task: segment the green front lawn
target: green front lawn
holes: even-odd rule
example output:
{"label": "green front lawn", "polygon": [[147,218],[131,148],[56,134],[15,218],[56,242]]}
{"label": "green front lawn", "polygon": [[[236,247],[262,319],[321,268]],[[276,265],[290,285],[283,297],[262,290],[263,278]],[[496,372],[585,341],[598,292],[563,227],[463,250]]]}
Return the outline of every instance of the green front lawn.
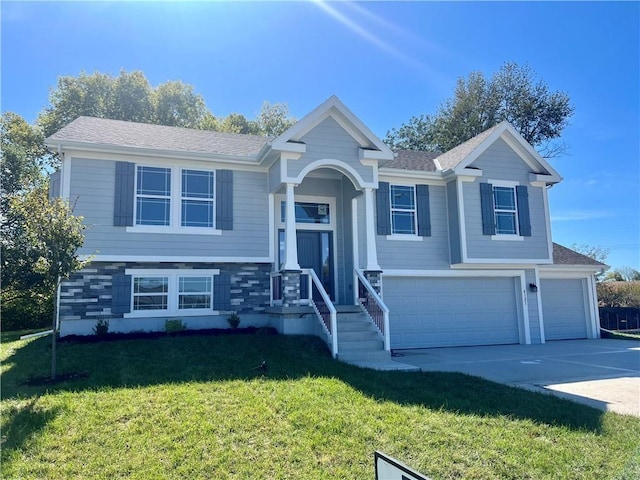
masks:
{"label": "green front lawn", "polygon": [[[122,478],[227,479],[374,479],[373,452],[379,449],[437,480],[495,478],[526,479],[562,478],[573,479],[640,478],[640,419],[605,413],[551,396],[532,393],[457,374],[380,372],[361,369],[334,361],[317,338],[256,335],[169,337],[150,340],[125,340],[86,344],[59,343],[59,372],[73,379],[53,385],[36,386],[26,381],[49,373],[50,337],[21,341],[2,335],[2,445],[0,477],[10,479]],[[267,373],[255,368],[265,359]]]}

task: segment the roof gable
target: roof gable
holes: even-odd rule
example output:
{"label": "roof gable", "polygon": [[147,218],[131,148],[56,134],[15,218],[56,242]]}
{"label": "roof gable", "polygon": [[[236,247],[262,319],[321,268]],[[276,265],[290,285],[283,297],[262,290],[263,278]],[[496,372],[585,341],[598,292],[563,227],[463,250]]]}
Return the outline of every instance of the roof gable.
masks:
{"label": "roof gable", "polygon": [[563,179],[554,168],[543,158],[535,150],[508,122],[504,121],[499,124],[485,131],[456,147],[443,154],[436,159],[442,170],[453,170],[457,173],[461,173],[464,169],[469,167],[495,142],[499,139],[504,140],[509,146],[535,173],[547,176],[546,183],[557,183]]}
{"label": "roof gable", "polygon": [[362,149],[380,152],[384,159],[390,160],[394,158],[393,153],[389,147],[385,144],[334,95],[330,97],[274,140],[271,145],[275,150],[286,150],[288,144],[301,142],[303,137],[326,119],[330,117],[338,123],[358,144]]}

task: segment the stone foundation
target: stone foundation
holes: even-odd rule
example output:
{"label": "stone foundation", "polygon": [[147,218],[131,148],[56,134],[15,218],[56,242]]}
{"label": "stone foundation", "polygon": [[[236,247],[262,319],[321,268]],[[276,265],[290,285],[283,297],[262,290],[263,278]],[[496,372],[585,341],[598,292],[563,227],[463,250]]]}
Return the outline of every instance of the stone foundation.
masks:
{"label": "stone foundation", "polygon": [[[115,314],[111,313],[112,287],[112,278],[114,274],[125,273],[126,269],[178,269],[182,270],[219,269],[221,273],[229,273],[231,282],[230,297],[231,308],[242,317],[255,319],[254,323],[263,323],[260,318],[266,318],[265,309],[270,305],[270,280],[271,264],[188,263],[94,262],[62,282],[60,298],[61,335],[76,333],[90,334],[95,323],[100,319],[109,320],[111,326],[122,325],[125,330],[132,319],[125,319],[123,314]],[[166,317],[157,317],[146,322],[138,321],[143,330],[156,330],[158,320],[163,324]],[[219,321],[209,322],[198,328],[206,328],[213,323],[216,328],[226,328],[226,312]],[[212,315],[199,317],[184,317],[185,323],[192,323],[197,327],[204,317],[216,317]],[[148,329],[141,325],[148,324]]]}

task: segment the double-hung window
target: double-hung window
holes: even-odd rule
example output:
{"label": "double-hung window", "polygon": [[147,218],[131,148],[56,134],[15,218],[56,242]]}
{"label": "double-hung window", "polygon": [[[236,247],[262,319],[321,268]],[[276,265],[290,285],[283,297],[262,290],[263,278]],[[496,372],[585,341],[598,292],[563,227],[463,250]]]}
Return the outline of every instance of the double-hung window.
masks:
{"label": "double-hung window", "polygon": [[517,209],[515,187],[493,186],[494,210],[496,230],[496,234],[501,235],[518,235]]}
{"label": "double-hung window", "polygon": [[181,226],[200,227],[213,227],[214,223],[214,172],[210,171],[186,170],[182,170],[181,209]]}
{"label": "double-hung window", "polygon": [[399,234],[416,235],[416,211],[415,186],[390,185],[391,234]]}
{"label": "double-hung window", "polygon": [[143,314],[147,316],[180,314],[189,315],[200,314],[212,311],[214,306],[213,291],[214,276],[219,274],[219,270],[192,270],[187,273],[183,271],[157,270],[130,270],[132,277],[132,299],[131,310],[132,314],[139,316]]}
{"label": "double-hung window", "polygon": [[215,171],[188,169],[180,169],[173,167],[155,167],[138,165],[136,171],[135,225],[143,228],[154,227],[168,227],[168,231],[179,231],[185,228],[191,228],[205,232],[208,228],[211,232],[215,226]]}
{"label": "double-hung window", "polygon": [[201,276],[195,277],[189,276],[187,277],[178,277],[178,310],[191,309],[210,309],[212,304],[212,276]]}
{"label": "double-hung window", "polygon": [[165,276],[149,276],[143,277],[133,277],[133,310],[137,311],[148,310],[168,310],[168,292],[169,278]]}
{"label": "double-hung window", "polygon": [[167,226],[171,225],[171,169],[169,168],[142,166],[137,166],[137,173],[136,200],[136,225]]}

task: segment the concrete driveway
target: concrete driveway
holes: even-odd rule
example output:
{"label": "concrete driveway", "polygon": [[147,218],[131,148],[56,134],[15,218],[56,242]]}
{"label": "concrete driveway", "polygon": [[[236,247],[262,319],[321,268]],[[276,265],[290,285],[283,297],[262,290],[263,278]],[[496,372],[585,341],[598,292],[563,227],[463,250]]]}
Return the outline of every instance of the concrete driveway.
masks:
{"label": "concrete driveway", "polygon": [[419,367],[423,371],[453,371],[481,377],[495,382],[553,394],[598,408],[623,414],[640,416],[640,341],[600,339],[589,340],[554,341],[541,345],[514,345],[403,350],[396,353],[392,360]]}

